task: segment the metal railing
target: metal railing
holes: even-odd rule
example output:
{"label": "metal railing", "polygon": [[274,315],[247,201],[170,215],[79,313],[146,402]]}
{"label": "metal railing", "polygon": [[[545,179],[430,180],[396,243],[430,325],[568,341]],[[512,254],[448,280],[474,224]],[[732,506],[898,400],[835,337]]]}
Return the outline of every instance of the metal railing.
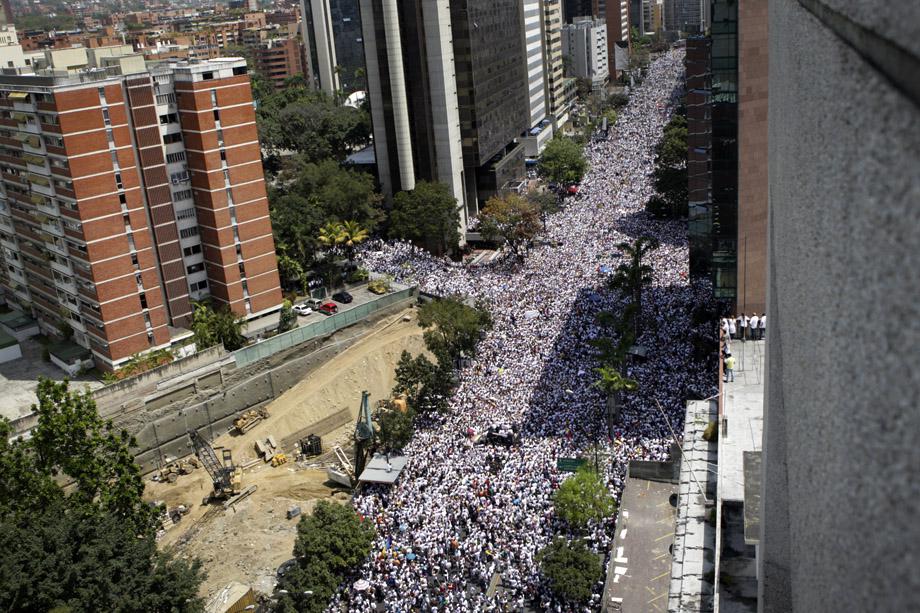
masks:
{"label": "metal railing", "polygon": [[294,329],[233,352],[236,367],[240,368],[300,344],[331,333],[351,325],[390,305],[411,298],[415,292],[415,288],[411,287],[390,293],[358,306],[314,322]]}

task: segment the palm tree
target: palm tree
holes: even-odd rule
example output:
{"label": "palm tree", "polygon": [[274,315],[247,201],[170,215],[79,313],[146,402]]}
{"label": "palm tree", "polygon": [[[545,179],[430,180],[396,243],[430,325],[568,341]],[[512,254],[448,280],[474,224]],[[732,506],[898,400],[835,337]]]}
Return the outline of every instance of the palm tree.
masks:
{"label": "palm tree", "polygon": [[335,222],[327,222],[324,226],[320,228],[319,233],[317,238],[322,245],[331,251],[334,247],[343,242],[342,224]]}
{"label": "palm tree", "polygon": [[369,237],[369,232],[356,221],[351,221],[347,221],[340,225],[340,242],[345,248],[349,262],[353,259],[355,248]]}
{"label": "palm tree", "polygon": [[634,325],[636,339],[640,334],[639,324],[641,317],[642,291],[643,287],[652,283],[653,277],[653,268],[649,265],[642,262],[646,255],[660,246],[659,240],[649,236],[643,236],[636,239],[635,243],[621,242],[618,247],[627,260],[618,266],[610,282],[610,286],[632,296],[632,301],[636,305]]}
{"label": "palm tree", "polygon": [[600,378],[593,384],[607,394],[606,413],[608,431],[612,436],[613,426],[619,414],[619,409],[621,398],[623,392],[632,392],[638,389],[638,382],[622,375],[619,371],[609,366],[603,366],[595,369]]}

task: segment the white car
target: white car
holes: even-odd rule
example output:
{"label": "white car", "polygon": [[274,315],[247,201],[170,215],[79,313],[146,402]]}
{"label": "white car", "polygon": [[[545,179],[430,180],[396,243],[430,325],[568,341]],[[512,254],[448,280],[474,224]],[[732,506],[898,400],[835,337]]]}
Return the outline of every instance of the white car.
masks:
{"label": "white car", "polygon": [[307,316],[312,313],[312,309],[304,304],[297,304],[299,305],[294,305],[293,309],[295,313],[301,316]]}

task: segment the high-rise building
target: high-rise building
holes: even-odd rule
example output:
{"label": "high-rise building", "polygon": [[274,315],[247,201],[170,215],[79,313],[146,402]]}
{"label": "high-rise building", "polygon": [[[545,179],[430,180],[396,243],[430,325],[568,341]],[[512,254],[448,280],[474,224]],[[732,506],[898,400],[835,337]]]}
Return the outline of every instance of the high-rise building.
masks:
{"label": "high-rise building", "polygon": [[710,37],[692,37],[687,41],[688,115],[688,157],[689,205],[690,271],[692,276],[711,279],[715,297],[732,310],[737,294],[738,196],[738,92],[739,72],[737,39],[738,9],[736,0],[714,0],[711,33]]}
{"label": "high-rise building", "polygon": [[379,178],[385,196],[413,188],[417,180],[433,180],[448,184],[466,215],[476,215],[480,205],[506,183],[524,176],[524,147],[514,142],[529,126],[526,62],[524,58],[522,4],[517,0],[417,0],[411,3],[394,0],[361,0],[361,12],[366,58],[369,97]]}
{"label": "high-rise building", "polygon": [[604,20],[585,17],[579,17],[571,24],[565,24],[562,29],[562,42],[563,54],[568,60],[570,75],[577,78],[590,80],[594,90],[601,90],[606,86],[609,74],[608,67],[606,24]]}
{"label": "high-rise building", "polygon": [[597,0],[562,0],[563,19],[565,23],[572,23],[578,17],[592,17],[597,15],[596,10]]}
{"label": "high-rise building", "polygon": [[[709,13],[710,0],[664,0],[664,13],[665,29],[674,32],[682,32],[690,34],[696,34],[705,33],[708,23],[706,19]],[[638,22],[642,21],[640,13]]]}
{"label": "high-rise building", "polygon": [[365,88],[363,40],[359,6],[359,0],[301,0],[301,30],[304,43],[307,68],[314,86],[330,94],[339,91],[349,94]]}
{"label": "high-rise building", "polygon": [[890,3],[877,0],[843,3],[769,1],[769,174],[767,301],[768,308],[759,566],[759,610],[765,613],[796,611],[910,611],[918,608],[917,543],[920,539],[920,449],[918,445],[920,382],[914,363],[920,338],[920,217],[918,175],[920,164],[920,47],[917,35],[920,7],[915,2],[898,6],[905,10],[892,15]]}
{"label": "high-rise building", "polygon": [[230,58],[192,63],[175,63],[148,69],[139,55],[119,56],[103,52],[83,49],[68,49],[64,62],[90,67],[67,70],[65,65],[51,65],[47,71],[26,69],[0,75],[0,249],[3,265],[0,280],[7,301],[36,318],[43,332],[55,335],[64,323],[73,329],[73,341],[91,351],[96,365],[110,371],[137,353],[171,346],[189,323],[193,300],[208,299],[250,319],[278,310],[281,297],[250,85],[244,59]]}
{"label": "high-rise building", "polygon": [[538,156],[553,134],[552,120],[548,119],[549,107],[548,76],[548,61],[544,30],[544,10],[542,0],[523,0],[523,17],[524,21],[523,40],[527,65],[527,93],[529,112],[529,129],[522,137],[526,156]]}
{"label": "high-rise building", "polygon": [[304,74],[303,57],[303,48],[300,42],[293,38],[270,38],[265,41],[253,46],[252,51],[253,60],[255,68],[270,81],[276,89],[282,89],[289,78]]}
{"label": "high-rise building", "polygon": [[549,112],[553,120],[554,129],[559,132],[568,120],[573,98],[566,93],[573,88],[567,86],[568,77],[565,77],[561,29],[563,24],[562,15],[561,0],[543,0],[544,18],[544,45],[546,56],[546,71],[549,106]]}
{"label": "high-rise building", "polygon": [[598,0],[596,13],[606,24],[608,68],[609,75],[614,76],[618,74],[618,68],[616,64],[617,49],[627,49],[628,54],[630,20],[630,0]]}

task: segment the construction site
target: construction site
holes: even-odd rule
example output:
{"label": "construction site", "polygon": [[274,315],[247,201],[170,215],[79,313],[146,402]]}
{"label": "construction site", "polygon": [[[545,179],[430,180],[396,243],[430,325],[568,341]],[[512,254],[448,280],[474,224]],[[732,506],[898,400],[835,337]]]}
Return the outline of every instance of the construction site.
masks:
{"label": "construction site", "polygon": [[[162,531],[158,535],[159,546],[173,550],[181,557],[198,557],[208,575],[201,587],[201,596],[218,600],[235,581],[267,596],[274,589],[279,566],[291,559],[299,516],[310,513],[317,500],[332,499],[346,504],[363,468],[362,443],[370,438],[371,413],[380,402],[390,400],[397,361],[404,350],[416,355],[426,350],[414,308],[405,308],[369,324],[357,339],[317,367],[276,398],[240,413],[228,424],[220,422],[188,430],[188,451],[183,457],[163,456],[148,477],[144,498],[166,505]],[[390,465],[379,473],[390,479]],[[210,610],[223,611],[219,604]]]}

